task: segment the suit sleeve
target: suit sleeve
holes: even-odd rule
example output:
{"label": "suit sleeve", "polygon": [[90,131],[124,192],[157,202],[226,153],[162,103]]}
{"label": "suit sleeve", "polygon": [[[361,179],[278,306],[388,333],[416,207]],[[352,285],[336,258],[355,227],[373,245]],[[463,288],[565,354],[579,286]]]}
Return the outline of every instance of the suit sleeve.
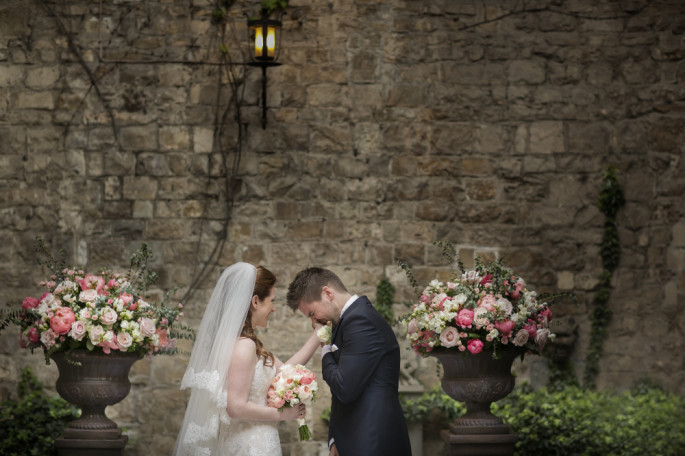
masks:
{"label": "suit sleeve", "polygon": [[371,319],[362,313],[351,316],[345,320],[344,332],[344,343],[340,349],[340,355],[337,363],[332,353],[326,354],[322,361],[322,373],[332,392],[341,403],[348,403],[357,399],[364,390],[372,376],[378,364],[388,349],[380,332]]}

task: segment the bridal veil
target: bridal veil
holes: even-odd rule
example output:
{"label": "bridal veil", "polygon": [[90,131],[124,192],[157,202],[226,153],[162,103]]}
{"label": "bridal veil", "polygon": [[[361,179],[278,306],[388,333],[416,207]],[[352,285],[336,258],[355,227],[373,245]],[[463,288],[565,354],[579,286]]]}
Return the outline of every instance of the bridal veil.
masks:
{"label": "bridal veil", "polygon": [[241,333],[254,289],[256,277],[256,267],[247,263],[237,263],[224,270],[215,287],[203,316],[187,369],[182,380],[181,389],[190,388],[191,394],[182,425],[174,451],[174,456],[211,456],[218,455],[220,421],[228,424],[229,417],[226,411],[227,400],[226,383],[227,373],[231,360],[235,343]]}

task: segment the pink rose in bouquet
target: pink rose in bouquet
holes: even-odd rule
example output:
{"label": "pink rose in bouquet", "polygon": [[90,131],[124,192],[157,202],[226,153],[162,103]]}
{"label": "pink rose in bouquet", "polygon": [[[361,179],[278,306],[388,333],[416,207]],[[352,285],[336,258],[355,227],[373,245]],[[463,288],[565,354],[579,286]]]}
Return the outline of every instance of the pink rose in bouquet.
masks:
{"label": "pink rose in bouquet", "polygon": [[[301,403],[307,405],[315,400],[318,387],[315,374],[305,367],[301,365],[291,365],[285,364],[280,368],[279,373],[272,381],[267,393],[267,405],[279,409],[287,406],[292,407]],[[300,440],[311,440],[311,432],[304,419],[298,419]]]}

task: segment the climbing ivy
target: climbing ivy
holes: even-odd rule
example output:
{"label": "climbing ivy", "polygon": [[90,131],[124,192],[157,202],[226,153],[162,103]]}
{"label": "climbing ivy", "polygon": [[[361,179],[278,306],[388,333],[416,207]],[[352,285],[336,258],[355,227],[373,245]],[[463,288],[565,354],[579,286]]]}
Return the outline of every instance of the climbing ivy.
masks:
{"label": "climbing ivy", "polygon": [[384,318],[389,324],[393,324],[394,315],[392,307],[394,300],[395,288],[385,276],[380,281],[377,286],[375,308]]}
{"label": "climbing ivy", "polygon": [[605,217],[604,230],[600,252],[603,264],[603,268],[598,289],[596,290],[593,300],[594,309],[591,318],[591,327],[589,348],[587,353],[583,384],[585,388],[594,389],[596,379],[599,369],[599,360],[601,356],[603,343],[607,334],[607,329],[611,316],[611,310],[608,305],[611,291],[611,281],[613,272],[619,263],[620,255],[620,244],[616,220],[617,211],[625,204],[623,191],[614,168],[609,166],[603,177],[603,184],[600,192],[598,205]]}

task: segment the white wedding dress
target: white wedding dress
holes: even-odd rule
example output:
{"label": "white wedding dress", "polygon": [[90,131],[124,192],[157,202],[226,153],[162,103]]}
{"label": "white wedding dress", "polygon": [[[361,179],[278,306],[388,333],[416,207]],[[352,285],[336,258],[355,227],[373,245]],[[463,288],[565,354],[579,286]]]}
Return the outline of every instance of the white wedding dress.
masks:
{"label": "white wedding dress", "polygon": [[[231,418],[229,424],[222,423],[220,428],[221,456],[282,456],[277,422],[257,422],[241,420],[236,418]],[[267,391],[275,375],[275,367],[265,366],[261,356],[256,364],[254,376],[249,394],[248,401],[261,406],[267,406]]]}

